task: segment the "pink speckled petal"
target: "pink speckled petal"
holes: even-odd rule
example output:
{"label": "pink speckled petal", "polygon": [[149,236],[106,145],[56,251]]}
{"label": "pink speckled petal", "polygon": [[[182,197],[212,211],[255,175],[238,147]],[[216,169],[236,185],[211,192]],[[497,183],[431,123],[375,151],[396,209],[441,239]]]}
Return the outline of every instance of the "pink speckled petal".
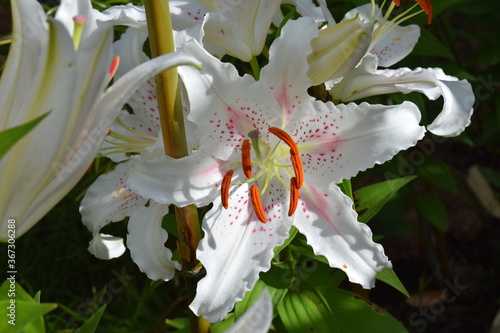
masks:
{"label": "pink speckled petal", "polygon": [[[146,127],[145,134],[156,136],[160,130],[160,125],[155,85],[153,75],[147,81],[140,85],[134,94],[130,98],[127,103],[132,109],[135,115],[140,118]],[[120,40],[116,41],[113,46],[115,52],[120,58],[120,64],[114,78],[118,79],[132,69],[150,59],[145,54],[142,50],[148,34],[136,29],[128,29],[125,33],[121,35]]]}
{"label": "pink speckled petal", "polygon": [[407,26],[397,26],[387,33],[382,39],[372,46],[369,52],[377,56],[379,62],[379,66],[388,67],[398,62],[411,53],[420,36],[420,28],[416,25],[409,25]]}
{"label": "pink speckled petal", "polygon": [[130,216],[133,211],[145,204],[148,200],[131,191],[126,184],[129,170],[132,164],[131,160],[116,166],[114,170],[106,174],[99,176],[93,184],[88,189],[80,205],[80,212],[84,225],[95,234],[104,226],[110,223],[123,220],[126,216]]}
{"label": "pink speckled petal", "polygon": [[[314,99],[307,94],[307,89],[311,86],[311,82],[307,77],[307,72],[309,68],[307,61],[307,56],[312,52],[312,48],[310,44],[310,40],[318,36],[318,28],[316,23],[310,18],[301,18],[294,21],[288,21],[282,30],[281,36],[272,43],[270,50],[270,63],[261,70],[261,82],[268,86],[271,92],[279,104],[283,119],[286,121],[302,107],[308,109],[309,105]],[[297,40],[305,42],[297,48]]]}
{"label": "pink speckled petal", "polygon": [[301,189],[301,199],[297,210],[294,216],[294,225],[304,235],[316,254],[325,256],[328,260],[331,267],[342,269],[347,275],[351,282],[360,284],[366,289],[374,287],[376,274],[383,269],[393,267],[385,255],[382,246],[373,242],[371,229],[367,225],[357,221],[357,214],[352,208],[352,202],[349,197],[343,194],[337,186],[331,184],[320,189],[305,184]]}
{"label": "pink speckled petal", "polygon": [[414,145],[424,136],[425,128],[419,125],[420,113],[416,105],[409,102],[394,106],[372,105],[365,103],[358,105],[353,103],[335,106],[331,103],[323,103],[318,101],[314,104],[317,112],[304,116],[303,121],[290,126],[289,132],[295,138],[302,156],[305,177],[305,181],[311,185],[319,187],[323,184],[331,182],[340,182],[344,179],[349,179],[358,173],[390,159],[398,152]]}
{"label": "pink speckled petal", "polygon": [[170,0],[169,3],[172,20],[172,25],[175,30],[182,30],[190,28],[198,24],[202,24],[205,16],[208,11],[203,5],[199,2],[195,0]]}
{"label": "pink speckled petal", "polygon": [[[258,278],[259,273],[269,269],[274,247],[282,244],[287,237],[291,226],[291,221],[286,215],[288,206],[278,197],[271,206],[272,196],[263,196],[262,200],[265,207],[272,207],[265,212],[269,216],[277,216],[263,225],[256,217],[249,199],[249,187],[247,183],[231,190],[229,208],[224,210],[218,197],[214,202],[214,206],[206,215],[203,222],[204,238],[200,241],[196,257],[202,262],[208,274],[198,283],[197,294],[190,307],[197,315],[203,315],[209,322],[221,321],[233,307],[235,303],[243,298],[245,292],[251,289]],[[282,188],[281,184],[275,180],[271,182],[275,188]]]}
{"label": "pink speckled petal", "polygon": [[141,271],[145,273],[151,280],[160,280],[169,281],[175,274],[175,270],[180,270],[181,266],[178,262],[172,260],[172,251],[164,246],[168,238],[168,234],[162,227],[162,219],[168,212],[168,206],[156,204],[152,201],[148,207],[144,206],[140,207],[134,211],[130,218],[128,225],[127,247],[129,248],[133,261],[137,264]]}
{"label": "pink speckled petal", "polygon": [[188,52],[202,62],[202,70],[185,67],[177,68],[186,88],[189,98],[191,109],[188,119],[197,125],[199,129],[195,134],[203,148],[206,152],[222,160],[227,160],[240,145],[243,140],[247,138],[249,132],[257,129],[265,135],[270,126],[280,125],[281,115],[278,104],[268,89],[248,75],[240,77],[236,69],[232,64],[224,63],[207,53],[195,40],[183,46],[182,50]]}
{"label": "pink speckled petal", "polygon": [[185,206],[189,204],[195,204],[199,206],[204,206],[212,202],[219,194],[219,185],[225,173],[230,167],[231,164],[211,157],[202,151],[197,152],[191,156],[179,159],[172,158],[163,154],[156,156],[152,155],[148,156],[146,150],[140,155],[135,156],[131,159],[134,163],[129,175],[128,183],[132,189],[145,197],[150,198],[159,203],[166,204],[174,204],[178,206]]}

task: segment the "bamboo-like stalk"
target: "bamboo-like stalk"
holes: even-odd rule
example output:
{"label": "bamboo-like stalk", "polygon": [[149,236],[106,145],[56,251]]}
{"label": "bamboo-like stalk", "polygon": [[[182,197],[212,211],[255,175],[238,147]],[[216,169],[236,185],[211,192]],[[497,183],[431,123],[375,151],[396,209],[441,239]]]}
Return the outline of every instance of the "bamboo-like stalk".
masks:
{"label": "bamboo-like stalk", "polygon": [[[171,68],[155,76],[156,91],[162,132],[165,150],[165,154],[175,158],[181,158],[188,155],[188,150],[184,125],[183,112],[178,81],[177,68]],[[196,258],[196,250],[201,234],[197,210],[194,204],[183,208],[175,207],[176,216],[179,233],[179,241],[178,246],[181,258],[184,276],[186,282],[189,303],[194,298],[197,284],[195,269],[199,262]],[[175,47],[170,12],[168,0],[144,0],[152,58],[175,51]],[[190,312],[191,332],[208,332],[210,327],[203,317],[198,317]]]}

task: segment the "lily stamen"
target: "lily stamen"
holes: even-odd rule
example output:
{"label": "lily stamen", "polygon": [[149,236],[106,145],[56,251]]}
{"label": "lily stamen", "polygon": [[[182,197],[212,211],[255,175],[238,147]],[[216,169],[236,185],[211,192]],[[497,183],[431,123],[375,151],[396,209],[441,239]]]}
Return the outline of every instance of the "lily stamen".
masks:
{"label": "lily stamen", "polygon": [[298,200],[299,202],[300,196],[299,189],[297,185],[297,179],[296,177],[292,177],[290,183],[290,192],[291,190],[290,197],[290,205],[288,213],[288,216],[292,216],[295,212],[298,205]]}
{"label": "lily stamen", "polygon": [[265,213],[260,197],[259,191],[257,185],[253,185],[250,190],[250,194],[251,202],[257,217],[262,223],[266,223],[267,221],[267,217],[266,219]]}
{"label": "lily stamen", "polygon": [[230,185],[234,171],[231,169],[226,172],[226,173],[223,178],[221,185],[221,201],[224,208],[227,209],[229,206],[229,193]]}
{"label": "lily stamen", "polygon": [[267,130],[271,133],[278,137],[281,140],[290,147],[291,151],[294,154],[299,154],[298,146],[288,133],[276,127],[271,127]]}
{"label": "lily stamen", "polygon": [[249,140],[244,140],[241,147],[242,155],[242,168],[244,173],[247,178],[251,178],[252,176],[252,165],[250,151],[251,148]]}
{"label": "lily stamen", "polygon": [[301,159],[299,154],[294,154],[291,149],[290,151],[291,159],[293,168],[294,170],[297,183],[297,187],[299,190],[302,186],[304,177],[303,176],[303,171]]}

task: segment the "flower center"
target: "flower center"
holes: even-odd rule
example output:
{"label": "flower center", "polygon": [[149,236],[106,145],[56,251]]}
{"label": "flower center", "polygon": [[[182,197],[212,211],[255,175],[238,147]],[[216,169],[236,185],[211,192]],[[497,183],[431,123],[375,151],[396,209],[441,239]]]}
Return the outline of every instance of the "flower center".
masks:
{"label": "flower center", "polygon": [[[290,206],[288,212],[288,216],[292,216],[297,208],[299,197],[299,190],[303,184],[303,170],[298,147],[288,133],[276,127],[269,127],[269,132],[279,138],[280,142],[272,149],[264,142],[259,137],[258,131],[253,131],[248,134],[249,138],[243,141],[241,147],[241,152],[242,156],[241,163],[243,172],[247,180],[232,185],[240,185],[246,183],[255,182],[264,176],[264,185],[260,191],[257,184],[253,184],[250,189],[250,197],[252,205],[257,217],[262,223],[266,223],[267,219],[265,213],[260,197],[266,190],[272,178],[275,177],[291,192],[290,197]],[[229,206],[229,191],[234,170],[228,170],[224,176],[221,185],[221,197],[222,205],[226,210]],[[283,165],[280,162],[283,157],[282,151],[287,148],[279,143],[283,142],[288,146],[291,165]],[[284,181],[279,173],[279,168],[285,168],[291,177],[289,187]],[[253,177],[252,166],[254,163],[259,167],[259,171]],[[251,153],[252,147],[256,156],[256,160],[252,162]],[[265,154],[262,153],[265,148]]]}

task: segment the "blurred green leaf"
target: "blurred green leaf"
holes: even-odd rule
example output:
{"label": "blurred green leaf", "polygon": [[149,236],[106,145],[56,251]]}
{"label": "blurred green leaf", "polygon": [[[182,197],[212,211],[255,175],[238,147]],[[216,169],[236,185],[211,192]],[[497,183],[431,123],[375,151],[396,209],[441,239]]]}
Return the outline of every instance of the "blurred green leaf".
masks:
{"label": "blurred green leaf", "polygon": [[328,263],[327,259],[323,256],[319,256],[315,254],[314,254],[313,250],[311,246],[307,244],[307,240],[305,236],[304,235],[299,233],[289,245],[290,249],[306,256],[307,257],[317,260],[324,263],[328,264]]}
{"label": "blurred green leaf", "polygon": [[[22,287],[22,286],[16,283],[13,286],[9,280],[5,280],[0,287],[0,306],[1,308],[0,315],[7,320],[0,321],[0,332],[12,332],[39,333],[45,332],[45,325],[43,315],[53,310],[58,306],[54,303],[39,303],[41,293],[39,292],[35,295],[36,299],[33,299]],[[12,307],[11,299],[15,299],[15,327],[7,322],[11,319],[9,315],[11,310],[6,307]]]}
{"label": "blurred green leaf", "polygon": [[449,191],[455,193],[458,191],[458,183],[447,164],[443,161],[435,157],[431,156],[427,156],[424,161],[422,165],[416,168],[416,171],[418,175],[427,181],[441,188]]}
{"label": "blurred green leaf", "polygon": [[104,304],[104,305],[100,307],[98,311],[83,325],[74,333],[94,333],[97,328],[99,322],[106,308],[106,304]]}
{"label": "blurred green leaf", "polygon": [[399,291],[404,295],[409,298],[410,296],[408,292],[396,274],[393,269],[388,268],[381,271],[377,274],[376,278],[379,280],[384,282],[388,284],[394,288]]}
{"label": "blurred green leaf", "polygon": [[440,57],[444,57],[448,59],[454,59],[454,56],[444,44],[440,41],[429,31],[425,29],[421,29],[421,35],[412,53],[415,55],[432,56]]}
{"label": "blurred green leaf", "polygon": [[446,231],[449,226],[448,215],[445,207],[443,203],[440,198],[432,194],[428,193],[425,193],[418,196],[415,201],[417,209],[421,216],[426,219],[439,229],[442,231]]}
{"label": "blurred green leaf", "polygon": [[364,299],[358,295],[346,290],[334,288],[331,288],[322,294],[322,295],[328,303],[331,310],[335,318],[339,331],[344,332],[368,333],[407,332],[403,324],[396,319],[386,311],[369,301]]}
{"label": "blurred green leaf", "polygon": [[313,291],[307,290],[296,291],[294,290],[289,292],[278,306],[278,313],[284,325],[289,333],[317,332],[331,332],[329,333],[339,332],[335,319],[329,307],[322,298],[317,296]]}
{"label": "blurred green leaf", "polygon": [[179,333],[189,333],[190,331],[190,321],[188,317],[180,317],[182,318],[168,319],[165,320],[166,324],[172,327],[178,329],[174,332]]}
{"label": "blurred green leaf", "polygon": [[365,223],[369,221],[387,202],[398,190],[412,180],[416,178],[416,176],[410,176],[402,178],[394,179],[367,186],[355,191],[354,195],[356,204],[356,211],[359,213],[358,220]]}
{"label": "blurred green leaf", "polygon": [[26,135],[40,123],[50,112],[49,112],[33,120],[26,123],[0,132],[0,158],[2,158],[20,139]]}

